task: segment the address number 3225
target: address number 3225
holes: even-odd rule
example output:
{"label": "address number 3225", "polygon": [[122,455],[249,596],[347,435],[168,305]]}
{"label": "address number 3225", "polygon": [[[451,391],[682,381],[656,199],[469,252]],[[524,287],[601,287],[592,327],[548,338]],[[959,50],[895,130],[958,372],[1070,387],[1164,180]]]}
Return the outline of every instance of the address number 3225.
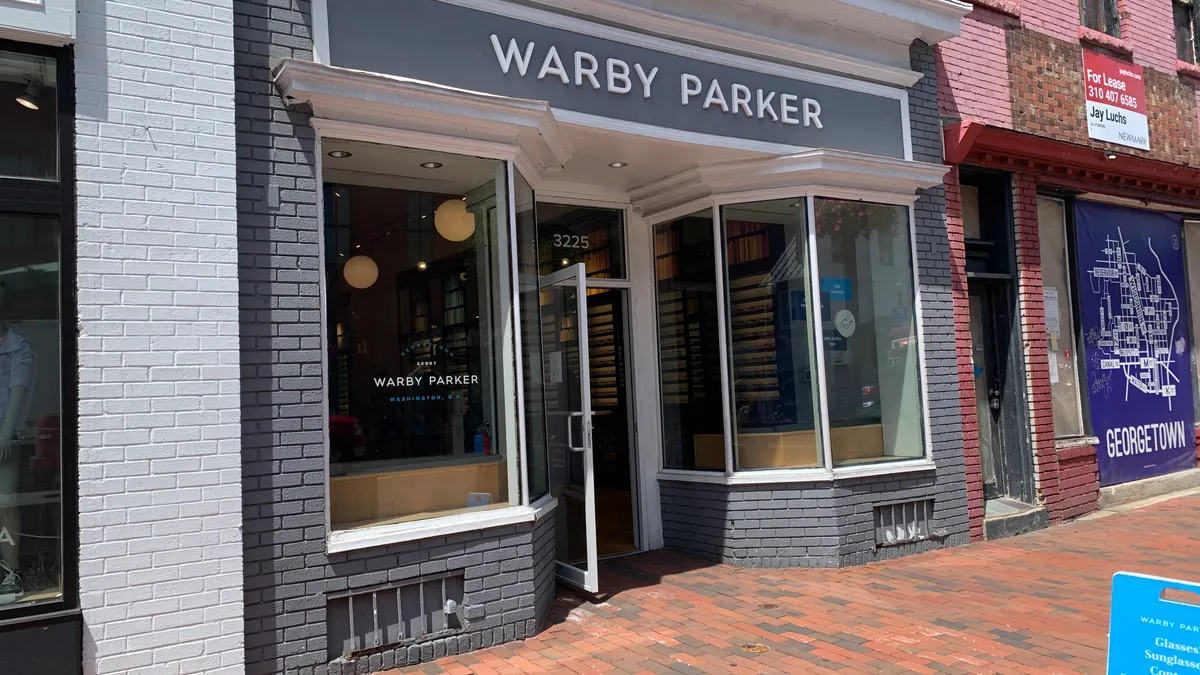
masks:
{"label": "address number 3225", "polygon": [[588,235],[553,234],[553,246],[557,248],[584,249],[589,249]]}

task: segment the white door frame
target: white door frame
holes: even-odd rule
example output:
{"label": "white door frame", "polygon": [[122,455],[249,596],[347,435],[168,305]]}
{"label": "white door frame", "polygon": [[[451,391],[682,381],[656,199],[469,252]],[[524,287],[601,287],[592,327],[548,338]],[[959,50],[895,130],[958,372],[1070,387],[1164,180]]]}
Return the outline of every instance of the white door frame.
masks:
{"label": "white door frame", "polygon": [[590,186],[573,186],[569,191],[535,190],[535,201],[539,203],[620,210],[624,217],[624,247],[626,274],[625,280],[587,279],[588,287],[628,289],[626,342],[627,394],[630,400],[633,452],[632,462],[635,473],[634,504],[637,514],[638,552],[663,548],[662,518],[658,474],[661,468],[661,437],[658,424],[658,351],[655,305],[653,242],[652,227],[648,226],[628,202],[615,201],[599,196],[590,199],[585,193],[598,191]]}

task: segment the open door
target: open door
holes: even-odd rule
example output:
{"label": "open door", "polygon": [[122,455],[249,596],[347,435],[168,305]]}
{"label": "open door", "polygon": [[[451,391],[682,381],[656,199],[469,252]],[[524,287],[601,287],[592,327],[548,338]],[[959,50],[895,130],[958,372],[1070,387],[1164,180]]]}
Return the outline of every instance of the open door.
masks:
{"label": "open door", "polygon": [[596,517],[593,465],[592,414],[589,370],[585,264],[579,263],[540,278],[544,364],[544,384],[549,465],[550,492],[558,501],[555,527],[557,572],[561,580],[593,593],[598,592]]}

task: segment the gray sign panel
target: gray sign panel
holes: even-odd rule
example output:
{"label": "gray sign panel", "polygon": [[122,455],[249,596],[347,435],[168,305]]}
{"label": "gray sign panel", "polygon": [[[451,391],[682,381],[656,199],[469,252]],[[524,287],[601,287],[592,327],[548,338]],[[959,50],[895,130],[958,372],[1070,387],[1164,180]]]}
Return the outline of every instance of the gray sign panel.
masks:
{"label": "gray sign panel", "polygon": [[790,145],[833,148],[904,158],[903,121],[899,99],[730,67],[519,20],[434,0],[328,0],[329,49],[332,65],[403,76],[486,93],[546,101],[555,108],[674,129]]}

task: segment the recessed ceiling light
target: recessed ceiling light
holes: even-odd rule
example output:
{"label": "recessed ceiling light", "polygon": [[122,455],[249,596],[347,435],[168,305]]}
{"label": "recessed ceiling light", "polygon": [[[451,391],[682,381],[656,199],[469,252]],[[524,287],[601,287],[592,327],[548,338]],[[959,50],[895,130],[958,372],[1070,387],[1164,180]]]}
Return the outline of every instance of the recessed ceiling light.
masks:
{"label": "recessed ceiling light", "polygon": [[567,267],[570,263],[569,259],[565,258],[561,259],[561,263],[563,267]]}
{"label": "recessed ceiling light", "polygon": [[1106,159],[1110,160],[1114,160],[1117,158],[1117,154],[1112,152],[1108,152],[1104,155]]}
{"label": "recessed ceiling light", "polygon": [[432,161],[428,161],[420,164],[421,167],[427,169],[436,169],[440,168],[444,165],[438,162]]}
{"label": "recessed ceiling light", "polygon": [[347,158],[352,156],[352,153],[344,150],[335,150],[327,153],[329,157],[338,158]]}
{"label": "recessed ceiling light", "polygon": [[417,269],[421,271],[425,271],[427,268],[427,263],[423,261],[421,261],[417,263]]}
{"label": "recessed ceiling light", "polygon": [[614,168],[623,168],[628,166],[628,163],[619,161],[609,163],[609,167]]}

